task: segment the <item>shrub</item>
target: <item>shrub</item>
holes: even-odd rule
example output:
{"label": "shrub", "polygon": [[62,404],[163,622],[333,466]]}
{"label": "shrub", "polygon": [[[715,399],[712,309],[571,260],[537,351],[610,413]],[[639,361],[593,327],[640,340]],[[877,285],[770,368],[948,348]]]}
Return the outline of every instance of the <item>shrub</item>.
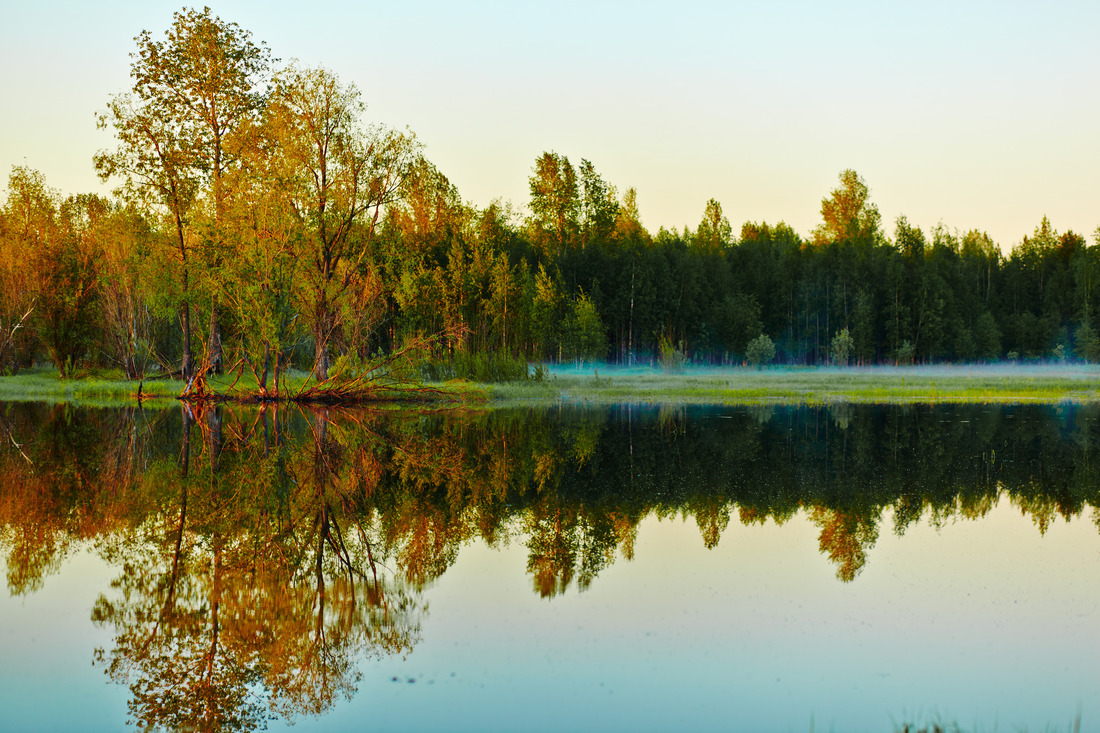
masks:
{"label": "shrub", "polygon": [[915,355],[915,346],[906,339],[897,349],[895,353],[895,360],[898,365],[909,365],[913,363]]}
{"label": "shrub", "polygon": [[682,341],[678,347],[674,346],[666,337],[661,336],[659,340],[658,349],[658,361],[663,371],[670,374],[683,372],[687,361],[686,357],[683,351],[683,346]]}
{"label": "shrub", "polygon": [[1076,332],[1076,352],[1079,357],[1089,362],[1096,362],[1100,361],[1100,335],[1091,325],[1087,319],[1078,328]]}
{"label": "shrub", "polygon": [[831,354],[834,364],[841,366],[848,366],[849,358],[854,349],[854,343],[847,328],[838,332],[831,341]]}
{"label": "shrub", "polygon": [[746,357],[749,363],[755,367],[760,367],[769,363],[775,358],[775,347],[773,342],[768,335],[762,333],[747,344],[746,351]]}
{"label": "shrub", "polygon": [[428,360],[421,367],[421,373],[424,379],[430,381],[445,381],[453,379],[467,379],[483,383],[533,380],[541,382],[545,375],[545,369],[536,364],[533,376],[527,361],[504,352],[474,352],[458,351],[448,356]]}

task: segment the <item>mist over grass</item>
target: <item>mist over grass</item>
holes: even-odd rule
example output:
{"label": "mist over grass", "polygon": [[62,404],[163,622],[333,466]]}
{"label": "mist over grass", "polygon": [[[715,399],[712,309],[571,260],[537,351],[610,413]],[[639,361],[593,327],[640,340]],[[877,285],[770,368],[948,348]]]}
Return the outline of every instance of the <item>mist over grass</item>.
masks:
{"label": "mist over grass", "polygon": [[581,365],[572,364],[546,365],[547,372],[552,376],[570,377],[623,376],[643,377],[656,375],[670,377],[731,377],[753,375],[783,377],[802,374],[867,376],[878,375],[888,378],[895,376],[931,377],[938,376],[950,377],[1043,378],[1100,379],[1100,365],[1077,362],[1058,363],[1038,362],[1002,361],[992,363],[889,365],[855,366],[842,367],[832,366],[771,365],[759,368],[748,366],[687,365],[680,373],[665,372],[659,365],[642,365],[624,366],[606,362],[587,362]]}
{"label": "mist over grass", "polygon": [[[494,404],[553,404],[567,399],[600,403],[663,402],[691,404],[794,405],[857,403],[1100,403],[1100,365],[1002,362],[990,364],[836,367],[773,366],[758,368],[743,366],[686,366],[680,373],[667,373],[655,365],[617,366],[605,362],[547,366],[544,380],[482,385],[465,381],[480,402],[487,391]],[[53,369],[34,369],[13,377],[0,377],[0,401],[79,402],[89,404],[130,404],[136,401],[138,383],[104,373],[62,381]],[[172,399],[182,391],[184,384],[176,380],[149,379],[141,387],[145,398]],[[285,385],[295,390],[310,379],[308,374],[293,372]],[[211,377],[212,388],[229,388],[233,375]],[[254,379],[246,373],[236,385],[238,389],[255,389]],[[456,384],[441,385],[453,389]]]}
{"label": "mist over grass", "polygon": [[1055,364],[1002,362],[992,364],[832,367],[771,366],[757,369],[752,367],[688,366],[678,373],[668,373],[653,365],[624,367],[603,363],[550,366],[543,384],[505,385],[491,389],[494,398],[505,400],[573,399],[600,402],[650,402],[667,401],[704,404],[820,404],[846,402],[861,403],[1015,403],[1100,402],[1100,366],[1079,363]]}

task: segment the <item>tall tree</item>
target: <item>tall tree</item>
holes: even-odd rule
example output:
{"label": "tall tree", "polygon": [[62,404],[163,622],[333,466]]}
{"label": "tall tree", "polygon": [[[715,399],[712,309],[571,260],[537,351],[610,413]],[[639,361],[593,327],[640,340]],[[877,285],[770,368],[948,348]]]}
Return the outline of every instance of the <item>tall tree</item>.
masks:
{"label": "tall tree", "polygon": [[[208,265],[218,267],[226,255],[223,228],[226,209],[225,175],[239,160],[240,148],[235,139],[237,133],[256,119],[262,109],[271,56],[265,45],[252,43],[250,32],[233,23],[223,21],[206,6],[201,12],[186,8],[177,12],[163,40],[156,40],[145,30],[135,39],[138,47],[131,68],[134,83],[133,92],[145,108],[170,124],[179,133],[182,150],[188,151],[185,166],[204,176],[209,186],[208,199],[213,215],[213,228],[207,233],[205,253]],[[220,334],[217,322],[217,295],[215,291],[212,295],[207,361],[217,368],[221,360]]]}
{"label": "tall tree", "polygon": [[166,221],[171,234],[161,238],[165,244],[159,255],[163,265],[160,274],[164,281],[157,289],[163,307],[179,313],[182,336],[181,372],[185,378],[191,377],[193,366],[192,344],[193,258],[193,237],[189,236],[191,213],[200,185],[198,174],[191,164],[193,157],[190,146],[182,134],[179,124],[159,114],[156,106],[136,95],[119,95],[112,99],[106,111],[98,116],[99,127],[113,127],[119,145],[114,152],[100,151],[95,157],[95,166],[101,179],[122,178],[122,183],[115,193],[144,208],[150,209]]}
{"label": "tall tree", "polygon": [[[205,191],[213,214],[213,229],[207,233],[204,253],[209,264],[217,266],[223,257],[222,228],[226,202],[223,179],[240,157],[233,136],[254,119],[261,108],[270,54],[264,45],[254,45],[249,32],[215,17],[208,6],[201,11],[186,8],[177,12],[163,40],[157,40],[145,29],[135,39],[138,48],[131,55],[132,91],[114,98],[99,119],[100,127],[113,127],[120,146],[112,153],[102,152],[96,156],[96,168],[103,179],[123,177],[123,191],[162,205],[174,226],[175,266],[183,340],[182,372],[189,376],[192,370],[191,313],[194,302],[194,237],[189,238],[194,205]],[[216,295],[212,300],[208,359],[220,363],[220,342],[216,318]]]}
{"label": "tall tree", "polygon": [[832,191],[829,197],[822,200],[821,211],[823,222],[814,232],[814,241],[819,244],[844,241],[874,243],[880,234],[881,218],[876,206],[869,201],[869,189],[861,177],[853,169],[847,169],[840,174],[840,187]]}
{"label": "tall tree", "polygon": [[536,161],[533,173],[529,180],[531,198],[529,206],[532,214],[533,237],[545,260],[552,260],[574,245],[578,229],[581,203],[575,170],[567,158],[554,152],[544,152]]}
{"label": "tall tree", "polygon": [[703,217],[695,233],[694,245],[706,252],[717,252],[723,250],[732,243],[732,228],[728,219],[723,213],[721,205],[716,199],[712,198],[706,204]]}
{"label": "tall tree", "polygon": [[360,117],[365,107],[358,90],[325,69],[309,69],[293,65],[279,73],[268,109],[267,125],[271,127],[283,173],[282,185],[295,213],[309,231],[300,254],[304,279],[303,312],[313,334],[315,347],[314,377],[326,380],[330,362],[330,344],[344,320],[356,319],[354,296],[365,286],[364,274],[380,215],[386,206],[398,200],[405,179],[417,158],[417,145],[412,135],[377,126],[363,127]]}
{"label": "tall tree", "polygon": [[619,213],[619,205],[615,188],[603,180],[590,161],[582,159],[580,167],[581,185],[582,192],[580,218],[582,246],[605,245],[611,240]]}
{"label": "tall tree", "polygon": [[38,343],[36,330],[31,328],[33,315],[37,305],[36,300],[32,264],[36,252],[44,246],[44,240],[53,228],[56,215],[56,195],[47,188],[41,174],[24,166],[14,166],[10,174],[6,199],[0,210],[0,372],[11,370],[14,374],[20,367],[32,364]]}

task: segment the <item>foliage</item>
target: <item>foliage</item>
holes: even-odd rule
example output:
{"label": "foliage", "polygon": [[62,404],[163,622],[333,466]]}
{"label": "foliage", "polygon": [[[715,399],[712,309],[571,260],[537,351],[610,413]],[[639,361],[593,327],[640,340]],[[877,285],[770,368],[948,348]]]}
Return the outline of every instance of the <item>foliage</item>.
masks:
{"label": "foliage", "polygon": [[832,192],[831,196],[822,200],[821,206],[822,224],[814,233],[815,243],[857,242],[870,245],[879,236],[880,224],[880,216],[876,206],[869,202],[869,189],[861,177],[854,170],[848,169],[840,174],[840,187]]}
{"label": "foliage", "polygon": [[775,356],[775,347],[773,342],[768,335],[762,333],[748,343],[746,350],[746,357],[749,364],[755,367],[761,367],[771,363]]}
{"label": "foliage", "polygon": [[531,198],[530,207],[532,214],[532,238],[546,260],[559,256],[574,243],[579,226],[580,200],[575,170],[566,157],[553,152],[546,152],[537,159],[533,173],[529,180]]}
{"label": "foliage", "polygon": [[724,249],[732,243],[732,228],[730,222],[723,214],[721,205],[717,200],[712,198],[707,202],[703,217],[695,233],[694,240],[695,246],[704,250],[714,252]]}
{"label": "foliage", "polygon": [[906,340],[904,340],[895,353],[895,362],[899,365],[908,365],[913,363],[914,357],[916,350],[913,344]]}
{"label": "foliage", "polygon": [[1097,363],[1100,359],[1100,334],[1092,327],[1090,322],[1085,321],[1078,328],[1075,335],[1076,353],[1082,359],[1091,363]]}
{"label": "foliage", "polygon": [[316,351],[314,375],[321,380],[328,378],[329,350],[365,316],[378,295],[368,257],[382,209],[399,199],[404,179],[408,176],[416,159],[416,144],[412,136],[378,126],[364,127],[359,120],[365,106],[356,87],[343,84],[335,74],[323,69],[303,69],[293,64],[278,74],[266,121],[273,144],[277,181],[305,233],[295,257],[303,265],[299,313],[306,319],[314,339]]}
{"label": "foliage", "polygon": [[427,381],[442,382],[454,379],[466,379],[486,383],[524,381],[534,378],[530,367],[526,360],[516,358],[505,352],[488,353],[458,351],[444,358],[435,358],[425,362],[420,369],[422,377]]}
{"label": "foliage", "polygon": [[839,366],[847,366],[849,363],[849,359],[854,350],[854,342],[847,328],[845,328],[837,332],[832,340],[830,351],[833,363]]}
{"label": "foliage", "polygon": [[604,326],[595,305],[586,293],[581,292],[574,301],[569,327],[568,340],[569,345],[568,352],[577,363],[605,360],[607,347]]}
{"label": "foliage", "polygon": [[687,363],[687,358],[683,351],[682,344],[679,346],[674,346],[666,337],[662,336],[659,341],[658,352],[658,362],[662,369],[667,374],[678,374],[683,372]]}
{"label": "foliage", "polygon": [[1100,314],[1094,290],[1100,270],[1100,248],[1075,232],[1058,232],[1046,217],[1007,254],[981,230],[958,232],[939,224],[927,231],[900,215],[888,235],[868,185],[855,170],[844,170],[821,204],[821,222],[806,239],[785,224],[745,222],[738,235],[716,199],[709,199],[696,229],[646,231],[633,188],[620,194],[590,160],[548,151],[536,156],[530,174],[527,213],[497,200],[482,209],[465,202],[456,186],[424,156],[413,134],[368,122],[362,93],[327,68],[278,63],[246,30],[203,9],[178,11],[162,36],[143,30],[135,40],[129,90],[112,98],[97,120],[115,135],[115,147],[95,156],[98,175],[117,184],[114,201],[55,192],[30,168],[14,168],[0,217],[0,370],[17,372],[46,351],[63,366],[82,361],[140,377],[158,368],[192,377],[197,356],[209,365],[245,363],[262,392],[294,363],[310,360],[316,380],[327,380],[332,361],[353,352],[361,361],[413,338],[442,339],[451,354],[506,354],[529,363],[607,360],[630,365],[655,352],[659,362],[738,363],[757,334],[770,333],[778,362],[790,365],[994,361],[1009,353],[1042,360],[1061,345],[1067,357],[1100,359],[1093,326]]}

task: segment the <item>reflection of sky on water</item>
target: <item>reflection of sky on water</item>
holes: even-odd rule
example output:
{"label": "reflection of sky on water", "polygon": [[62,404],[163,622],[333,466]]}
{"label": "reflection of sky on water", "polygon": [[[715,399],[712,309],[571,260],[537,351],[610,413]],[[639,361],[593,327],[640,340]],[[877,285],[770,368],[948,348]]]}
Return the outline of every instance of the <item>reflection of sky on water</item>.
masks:
{"label": "reflection of sky on water", "polygon": [[817,552],[817,528],[800,515],[782,527],[731,525],[714,551],[705,551],[693,521],[646,519],[640,527],[635,561],[616,561],[587,591],[545,600],[532,592],[521,542],[498,552],[477,544],[465,548],[456,565],[429,591],[423,641],[405,661],[390,659],[366,665],[359,696],[319,726],[369,719],[383,730],[649,730],[694,729],[811,730],[861,730],[892,730],[893,721],[941,719],[980,729],[1066,727],[1080,708],[1086,722],[1099,713],[1100,666],[1092,651],[1100,647],[1095,579],[1100,569],[1097,529],[1088,521],[1058,522],[1044,536],[1004,500],[984,520],[952,522],[938,531],[923,522],[896,538],[887,521],[864,572],[852,583],[839,583],[829,561]]}
{"label": "reflection of sky on water", "polygon": [[[1100,537],[1088,501],[1095,505],[1089,411],[1004,408],[994,414],[975,408],[829,408],[822,410],[659,409],[602,412],[562,411],[542,423],[498,413],[499,422],[371,425],[392,432],[405,456],[434,456],[465,445],[447,494],[382,477],[371,440],[357,453],[324,443],[332,468],[318,472],[314,440],[288,437],[288,475],[334,482],[360,477],[376,493],[377,510],[395,522],[399,546],[430,548],[438,536],[447,562],[417,601],[430,606],[410,620],[420,630],[408,658],[363,659],[349,646],[347,659],[364,670],[358,692],[317,719],[300,720],[295,730],[891,730],[901,720],[956,722],[970,730],[1067,728],[1080,707],[1085,725],[1100,714],[1097,609]],[[57,573],[44,572],[41,590],[0,602],[0,729],[118,730],[126,719],[127,691],[91,664],[96,647],[112,648],[119,628],[91,624],[91,607],[99,593],[117,596],[130,586],[109,589],[123,569],[106,567],[95,555],[73,548]],[[9,527],[30,551],[82,516],[118,516],[114,475],[100,470],[84,515],[85,486],[37,504],[36,483],[11,495]],[[632,562],[619,557],[578,594],[579,571],[560,596],[540,597],[531,562],[544,571],[555,531],[588,548],[554,571],[560,580],[608,547],[624,552],[624,534],[603,545],[596,524],[625,516],[629,526],[640,516]],[[203,473],[191,488],[189,543],[199,545],[263,514],[265,490],[218,521],[216,492]],[[221,489],[251,485],[253,463],[266,456],[258,437],[220,453]],[[512,542],[500,550],[467,541],[452,566],[446,542],[459,543],[466,511]],[[507,513],[470,499],[498,469],[518,483],[504,497]],[[545,453],[561,459],[560,483],[541,484],[521,457]],[[388,573],[404,562],[428,579],[436,555],[387,554],[382,561]],[[821,549],[828,533],[830,551],[858,546],[859,562],[848,583],[839,581],[843,564]],[[713,551],[704,548],[717,511],[742,501]],[[307,493],[287,495],[305,524],[314,527],[320,506]],[[783,516],[797,505],[812,507],[783,524],[743,525],[738,514]],[[178,498],[172,490],[141,511],[174,520]],[[55,415],[42,432],[36,458],[50,456],[57,425],[67,424]],[[988,505],[999,481],[1009,487],[998,505],[976,522],[961,518]],[[889,511],[872,527],[882,505],[896,504],[900,518],[913,497],[900,539]],[[194,430],[195,464],[210,468],[201,430]],[[251,578],[247,551],[224,578]],[[261,574],[263,592],[285,587],[286,575]],[[55,458],[60,469],[81,461],[68,447]],[[271,598],[315,604],[312,594],[275,594]],[[160,464],[170,477],[178,472],[173,448]],[[928,525],[933,511],[947,518],[939,531]],[[297,626],[260,621],[278,634]],[[170,542],[149,557],[171,558]],[[114,544],[102,534],[95,544],[107,552]],[[689,517],[657,520],[653,510]],[[510,446],[507,459],[494,452],[498,442]],[[1036,524],[1054,518],[1044,537]]]}
{"label": "reflection of sky on water", "polygon": [[[112,684],[101,670],[92,667],[93,649],[111,644],[111,629],[96,629],[89,618],[96,597],[107,590],[117,571],[90,551],[78,551],[71,555],[59,573],[45,578],[42,589],[22,597],[12,597],[6,592],[0,593],[0,661],[0,729],[15,731],[113,731],[121,728],[126,718],[127,687]],[[6,554],[0,552],[0,570],[7,574]]]}
{"label": "reflection of sky on water", "polygon": [[[800,514],[780,528],[773,522],[745,527],[733,520],[715,550],[705,550],[693,520],[647,518],[640,526],[634,561],[616,560],[587,591],[544,599],[532,590],[523,541],[495,550],[474,541],[463,549],[457,563],[428,591],[422,641],[408,657],[366,662],[358,695],[320,719],[300,720],[294,730],[359,729],[365,722],[375,730],[641,730],[700,729],[809,730],[813,718],[815,730],[891,730],[893,720],[941,716],[966,726],[1043,729],[1047,725],[1066,726],[1080,706],[1086,721],[1099,712],[1094,691],[1100,688],[1098,589],[1093,581],[1100,573],[1100,538],[1090,521],[1055,522],[1045,536],[1004,499],[985,519],[950,523],[938,531],[922,521],[897,538],[886,516],[865,570],[851,584],[837,581],[830,561],[818,552],[818,528]],[[39,729],[115,730],[125,718],[126,687],[112,684],[90,664],[94,647],[110,645],[109,632],[93,628],[88,616],[96,595],[107,589],[113,572],[92,554],[78,553],[34,595],[0,600],[0,655],[5,660],[0,699],[8,721]]]}

